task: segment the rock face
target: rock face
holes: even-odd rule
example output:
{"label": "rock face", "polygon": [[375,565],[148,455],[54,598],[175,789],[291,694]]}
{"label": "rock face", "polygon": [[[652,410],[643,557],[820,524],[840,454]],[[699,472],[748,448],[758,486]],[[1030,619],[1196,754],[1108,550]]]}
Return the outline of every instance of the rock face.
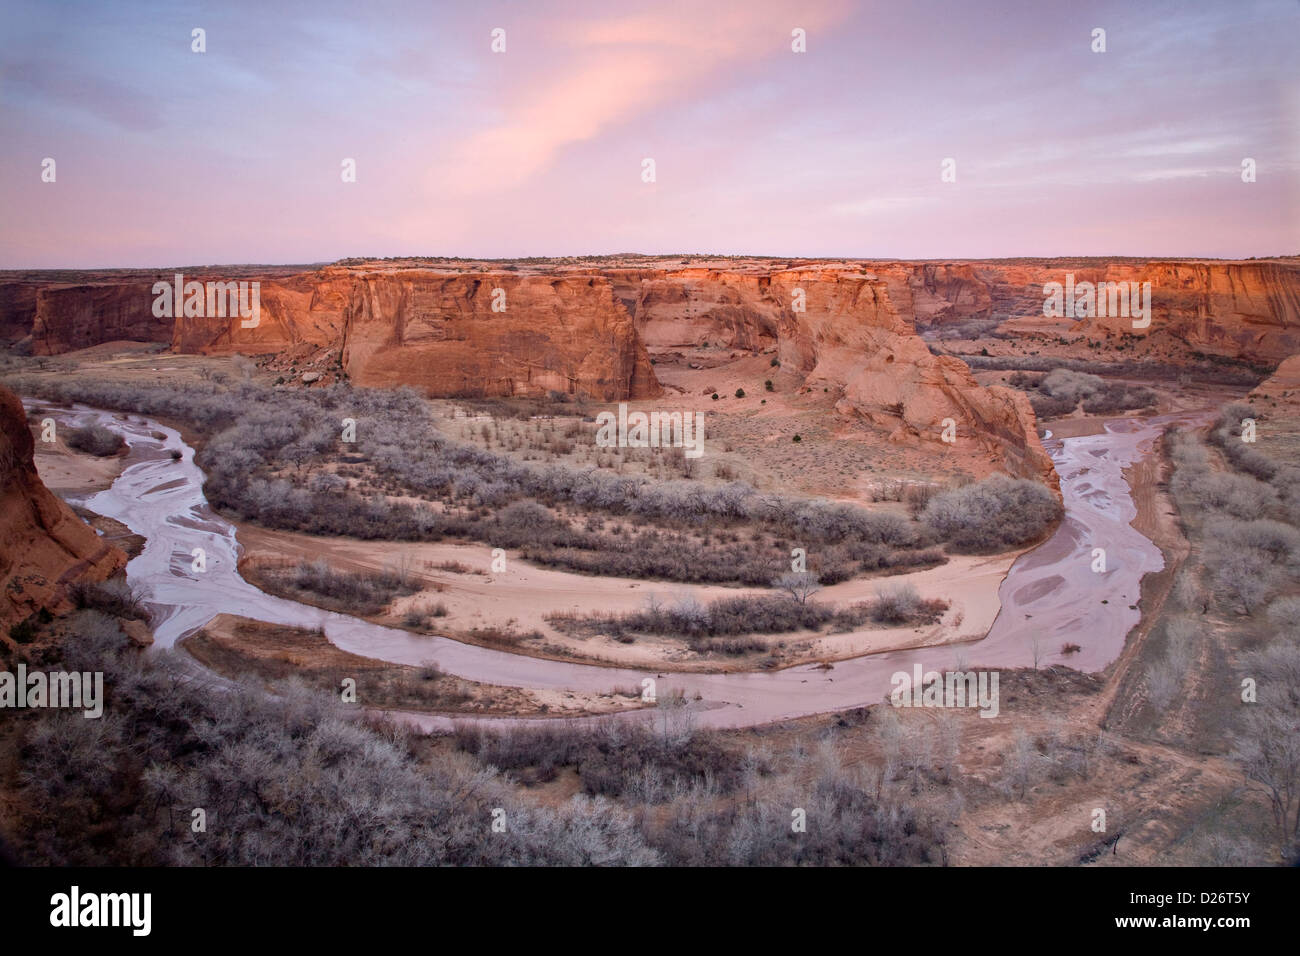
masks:
{"label": "rock face", "polygon": [[[1300,350],[1300,263],[1258,262],[1234,263],[1160,263],[1137,267],[1110,267],[1097,271],[1105,281],[1151,282],[1152,333],[1163,332],[1202,352],[1274,365]],[[1130,319],[1108,317],[1082,320],[1084,330],[1093,335],[1101,329],[1111,333],[1133,332]]]}
{"label": "rock face", "polygon": [[51,355],[117,340],[168,342],[172,331],[172,320],[155,318],[152,314],[151,283],[129,282],[77,285],[59,285],[40,289],[35,298],[33,322],[31,328],[32,350],[35,355]]}
{"label": "rock face", "polygon": [[1063,318],[1055,321],[1057,329],[1097,339],[1126,334],[1153,337],[1196,352],[1273,365],[1300,350],[1300,258],[1240,262],[1076,259],[935,263],[879,262],[809,264],[800,270],[754,267],[733,270],[692,268],[609,270],[620,298],[635,316],[644,341],[651,349],[713,342],[744,349],[775,342],[774,316],[765,299],[766,282],[778,282],[781,275],[820,269],[827,276],[850,282],[860,278],[882,281],[894,312],[920,328],[958,323],[1024,320],[1026,327],[1044,324],[1044,285],[1073,275],[1076,282],[1150,282],[1152,311],[1150,327],[1134,330],[1130,317]]}
{"label": "rock face", "polygon": [[[1078,282],[1116,282],[1151,283],[1151,325],[1144,329],[1133,329],[1131,317],[1115,316],[1055,320],[1058,327],[1094,339],[1126,334],[1166,340],[1191,351],[1273,365],[1300,350],[1300,258],[1236,262],[1210,261],[1071,260],[1063,259],[1015,263],[967,263],[970,281],[986,289],[990,318],[1043,320],[1044,284],[1051,282],[1064,283],[1068,273]],[[919,324],[944,323],[981,317],[980,296],[966,284],[936,285],[936,295],[952,308],[930,308],[923,299],[916,299],[913,310]]]}
{"label": "rock face", "polygon": [[[361,270],[329,267],[316,272],[260,278],[257,325],[248,329],[238,314],[154,318],[152,282],[172,279],[165,274],[113,284],[60,285],[37,292],[31,333],[35,354],[53,354],[120,339],[169,342],[176,352],[266,354],[305,346],[336,350],[351,381],[364,386],[411,385],[445,397],[543,396],[552,391],[607,401],[653,397],[661,391],[631,317],[616,297],[610,279],[599,275],[516,275],[506,272],[465,275],[418,270]],[[187,281],[218,278],[209,274],[186,275]],[[13,310],[23,305],[15,293]]]}
{"label": "rock face", "polygon": [[1300,355],[1294,355],[1280,364],[1272,375],[1257,386],[1249,395],[1249,400],[1253,402],[1267,402],[1274,405],[1283,404],[1290,406],[1300,405]]}
{"label": "rock face", "polygon": [[489,396],[583,394],[605,401],[654,397],[660,390],[631,317],[616,298],[610,281],[603,276],[515,276],[505,272],[456,276],[418,273],[364,275],[356,278],[345,313],[344,366],[355,383],[374,386],[412,385],[442,396]]}
{"label": "rock face", "polygon": [[[1300,350],[1300,258],[1238,262],[1080,259],[934,262],[862,261],[781,263],[768,260],[723,261],[705,268],[678,260],[636,260],[643,265],[576,262],[544,266],[414,260],[400,262],[350,261],[323,268],[260,267],[196,270],[185,279],[260,282],[260,316],[256,328],[243,328],[239,316],[154,317],[152,285],[170,273],[70,274],[23,273],[0,276],[0,332],[12,342],[27,338],[35,354],[54,354],[118,339],[167,342],[178,352],[314,355],[329,377],[345,374],[360,386],[410,385],[443,397],[581,395],[604,401],[651,398],[661,393],[647,351],[710,345],[751,352],[776,350],[784,371],[799,373],[804,386],[834,392],[840,414],[869,421],[900,440],[934,441],[950,418],[958,439],[978,442],[1014,473],[1056,479],[1035,435],[1035,420],[1021,394],[978,386],[962,362],[931,355],[916,329],[953,324],[1005,322],[1026,332],[1098,339],[1127,335],[1182,355],[1201,352],[1273,365]],[[1076,282],[1151,282],[1151,326],[1138,330],[1124,317],[1045,318],[1043,286],[1071,274]]]}
{"label": "rock face", "polygon": [[[872,273],[821,269],[790,269],[768,274],[734,273],[721,270],[683,270],[663,276],[643,276],[636,306],[637,323],[649,345],[668,349],[710,342],[741,349],[775,347],[783,371],[801,374],[803,387],[837,395],[836,412],[888,430],[895,441],[931,441],[942,447],[945,431],[955,442],[973,442],[1013,475],[1037,478],[1057,487],[1056,473],[1038,438],[1034,413],[1023,393],[997,386],[981,387],[961,360],[933,355],[911,325],[912,280],[937,288],[940,276],[921,269],[884,278]],[[958,300],[976,309],[987,308],[969,286],[969,276],[943,277]]]}
{"label": "rock face", "polygon": [[66,605],[66,586],[80,580],[100,581],[126,567],[126,554],[103,540],[42,484],[33,462],[34,443],[21,402],[12,392],[0,386],[0,578],[5,594],[0,604],[0,625],[6,630],[43,607],[58,611]]}
{"label": "rock face", "polygon": [[36,297],[42,285],[36,281],[0,281],[0,341],[15,342],[30,336],[36,311]]}

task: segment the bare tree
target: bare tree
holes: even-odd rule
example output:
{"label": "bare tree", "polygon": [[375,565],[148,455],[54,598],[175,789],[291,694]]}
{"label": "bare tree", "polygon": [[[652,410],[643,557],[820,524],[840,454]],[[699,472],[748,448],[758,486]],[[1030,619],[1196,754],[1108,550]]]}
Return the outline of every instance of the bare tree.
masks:
{"label": "bare tree", "polygon": [[1300,713],[1281,704],[1259,702],[1249,710],[1243,723],[1243,732],[1234,751],[1234,757],[1241,766],[1246,778],[1267,796],[1284,850],[1293,849],[1300,840]]}
{"label": "bare tree", "polygon": [[816,573],[804,571],[805,572],[788,572],[781,575],[773,581],[773,586],[785,592],[800,604],[804,604],[814,594],[821,590],[822,586]]}

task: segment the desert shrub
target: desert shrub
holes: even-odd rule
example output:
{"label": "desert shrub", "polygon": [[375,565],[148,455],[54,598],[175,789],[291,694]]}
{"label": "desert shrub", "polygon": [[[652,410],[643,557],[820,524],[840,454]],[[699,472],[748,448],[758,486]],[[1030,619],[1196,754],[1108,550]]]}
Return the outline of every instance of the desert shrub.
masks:
{"label": "desert shrub", "polygon": [[973,369],[1006,371],[1021,370],[1048,372],[1059,368],[1096,374],[1112,375],[1147,381],[1160,380],[1176,381],[1189,374],[1194,374],[1198,382],[1209,384],[1256,385],[1272,372],[1271,368],[1253,366],[1246,362],[1213,358],[1196,362],[1167,363],[1151,360],[1127,361],[1107,361],[1062,358],[1058,356],[981,356],[976,354],[962,353],[956,355]]}
{"label": "desert shrub", "polygon": [[[454,755],[415,757],[398,728],[358,720],[333,697],[287,683],[274,695],[235,681],[218,694],[171,650],[141,655],[128,647],[113,618],[85,610],[70,620],[72,632],[62,650],[64,668],[102,670],[110,709],[97,721],[63,709],[33,710],[22,726],[12,827],[6,827],[19,862],[49,865],[269,865],[298,866],[571,864],[584,861],[621,865],[658,863],[626,812],[582,798],[542,814],[519,801],[498,773]],[[189,815],[174,808],[201,806],[223,825],[198,836],[191,832]],[[510,836],[497,841],[482,838],[495,807],[504,808],[510,821]]]}
{"label": "desert shrub", "polygon": [[1039,417],[1054,417],[1070,414],[1082,403],[1083,410],[1090,414],[1103,414],[1144,407],[1156,402],[1156,395],[1150,389],[1109,382],[1096,375],[1058,366],[1036,381],[1021,373],[1012,376],[1011,385],[1029,390],[1030,403]]}
{"label": "desert shrub", "polygon": [[1205,533],[1206,547],[1215,550],[1233,550],[1257,552],[1271,564],[1291,567],[1300,563],[1300,531],[1286,523],[1269,519],[1242,520],[1218,517],[1207,522]]}
{"label": "desert shrub", "polygon": [[66,443],[73,448],[100,457],[115,455],[126,445],[121,435],[99,424],[92,424],[83,427],[71,429],[67,433]]}
{"label": "desert shrub", "polygon": [[1110,385],[1101,393],[1084,399],[1082,405],[1084,411],[1090,414],[1104,414],[1133,409],[1141,409],[1156,403],[1158,397],[1152,390],[1142,387],[1131,387],[1120,385]]}
{"label": "desert shrub", "polygon": [[292,588],[327,599],[334,604],[359,613],[374,613],[382,609],[397,595],[410,592],[414,589],[402,580],[402,576],[395,571],[387,569],[379,572],[350,572],[333,569],[323,558],[313,562],[301,561],[287,573],[285,580]]}
{"label": "desert shrub", "polygon": [[894,626],[927,624],[935,622],[948,605],[945,601],[921,599],[914,586],[909,583],[881,589],[868,607],[869,616],[874,622]]}
{"label": "desert shrub", "polygon": [[909,513],[915,518],[921,514],[939,489],[933,484],[908,484],[903,494],[903,499],[907,506]]}
{"label": "desert shrub", "polygon": [[659,734],[643,724],[624,725],[608,724],[593,726],[572,725],[495,731],[478,726],[459,726],[454,734],[458,747],[490,765],[517,774],[525,780],[550,779],[556,768],[571,767],[577,772],[585,794],[590,796],[627,797],[649,804],[662,803],[675,793],[707,780],[722,793],[732,792],[740,781],[741,758],[721,744],[721,736],[713,732],[692,731],[677,738]]}
{"label": "desert shrub", "polygon": [[556,519],[549,510],[535,501],[524,500],[514,502],[500,511],[497,518],[502,524],[512,526],[527,531],[531,531],[555,526]]}
{"label": "desert shrub", "polygon": [[1099,376],[1058,367],[1049,372],[1038,384],[1039,388],[1053,398],[1069,400],[1075,404],[1104,390],[1105,382]]}
{"label": "desert shrub", "polygon": [[85,581],[74,583],[69,589],[69,597],[77,609],[98,611],[118,618],[148,621],[151,615],[125,580],[118,578],[100,582]]}
{"label": "desert shrub", "polygon": [[1048,487],[1033,481],[994,475],[980,482],[945,491],[934,496],[922,512],[921,519],[956,550],[970,552],[993,552],[1029,543],[1043,536],[1059,519],[1062,513],[1062,506]]}
{"label": "desert shrub", "polygon": [[1280,477],[1279,491],[1284,491],[1286,485],[1294,484],[1294,476],[1284,472],[1284,467],[1243,439],[1243,424],[1247,419],[1258,419],[1258,412],[1250,405],[1243,403],[1230,403],[1223,408],[1218,419],[1209,434],[1209,442],[1221,449],[1234,468],[1262,481],[1272,481]]}
{"label": "desert shrub", "polygon": [[1264,553],[1252,550],[1230,550],[1214,556],[1212,580],[1216,591],[1249,615],[1266,603],[1275,595],[1281,583],[1278,570]]}
{"label": "desert shrub", "polygon": [[[617,636],[630,632],[678,637],[694,642],[702,638],[751,634],[770,634],[820,628],[832,619],[835,613],[829,606],[799,602],[785,596],[756,595],[720,598],[704,604],[687,597],[669,606],[654,602],[643,610],[619,615],[593,614],[584,616],[556,615],[547,619],[558,627],[592,633],[602,632]],[[750,649],[765,650],[766,645],[759,642]]]}
{"label": "desert shrub", "polygon": [[1185,617],[1175,617],[1163,624],[1163,635],[1165,646],[1164,652],[1148,665],[1145,677],[1147,696],[1153,707],[1158,711],[1166,711],[1181,691],[1184,683],[1194,663],[1199,629],[1199,624],[1193,619]]}
{"label": "desert shrub", "polygon": [[816,572],[799,571],[797,572],[785,572],[773,579],[772,585],[785,593],[790,599],[799,604],[806,604],[810,597],[822,589],[820,577]]}
{"label": "desert shrub", "polygon": [[[1300,597],[1292,596],[1278,598],[1269,606],[1267,614],[1268,622],[1277,634],[1291,641],[1300,641]],[[1300,687],[1300,683],[1295,686]]]}
{"label": "desert shrub", "polygon": [[1078,402],[1067,398],[1058,398],[1039,392],[1034,392],[1029,395],[1030,403],[1037,417],[1041,419],[1064,416],[1074,411],[1077,406]]}
{"label": "desert shrub", "polygon": [[[844,579],[856,570],[909,566],[933,559],[913,550],[933,544],[928,530],[899,516],[787,496],[759,495],[745,482],[656,481],[556,465],[537,466],[450,439],[439,432],[429,406],[410,389],[384,390],[355,389],[339,384],[300,392],[236,382],[223,389],[212,385],[121,385],[90,380],[11,380],[26,392],[182,420],[206,438],[196,461],[205,474],[205,492],[213,506],[234,518],[281,530],[376,540],[436,541],[450,536],[521,549],[527,559],[591,573],[767,585],[776,571],[773,553],[747,553],[739,560],[701,538],[742,523],[790,539],[819,554],[840,543],[846,550],[817,568],[827,582]],[[582,532],[570,525],[574,512],[625,516],[656,527],[658,535]],[[356,443],[340,444],[340,420],[346,417],[356,420]],[[535,404],[517,409],[525,418],[537,411]],[[698,561],[703,574],[697,578],[688,564]],[[491,407],[506,414],[513,405]]]}
{"label": "desert shrub", "polygon": [[1238,474],[1191,470],[1178,470],[1170,483],[1176,496],[1186,499],[1196,507],[1220,512],[1242,520],[1250,520],[1269,514],[1278,504],[1277,495],[1273,488],[1253,477]]}
{"label": "desert shrub", "polygon": [[1300,858],[1300,800],[1295,799],[1300,787],[1300,695],[1296,694],[1294,680],[1300,670],[1300,655],[1292,648],[1276,648],[1268,657],[1257,657],[1247,662],[1263,668],[1272,679],[1260,680],[1260,700],[1244,710],[1236,730],[1232,755],[1252,787],[1266,797],[1272,813],[1278,847],[1284,859],[1294,861]]}

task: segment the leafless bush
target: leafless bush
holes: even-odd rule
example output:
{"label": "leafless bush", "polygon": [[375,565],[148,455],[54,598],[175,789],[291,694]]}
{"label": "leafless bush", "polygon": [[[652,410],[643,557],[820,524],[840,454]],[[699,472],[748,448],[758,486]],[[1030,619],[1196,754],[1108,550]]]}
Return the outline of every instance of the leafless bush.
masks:
{"label": "leafless bush", "polygon": [[1194,619],[1181,617],[1170,619],[1164,626],[1166,645],[1164,653],[1149,665],[1146,674],[1147,697],[1157,711],[1166,711],[1181,691],[1188,674],[1194,662],[1195,644],[1200,626]]}
{"label": "leafless bush", "polygon": [[1277,591],[1280,584],[1279,572],[1266,555],[1258,551],[1230,551],[1214,555],[1212,577],[1216,591],[1240,607],[1242,612],[1249,615],[1268,602]]}
{"label": "leafless bush", "polygon": [[313,562],[300,561],[287,575],[287,583],[295,589],[322,597],[360,613],[373,613],[385,607],[394,597],[414,590],[400,572],[392,569],[376,572],[347,572],[334,569],[323,558]]}
{"label": "leafless bush", "polygon": [[959,551],[992,552],[1029,543],[1041,537],[1060,517],[1063,509],[1049,488],[1036,482],[996,474],[980,482],[942,492],[933,498],[922,513],[922,520]]}
{"label": "leafless bush", "polygon": [[[644,610],[620,615],[597,614],[578,616],[568,613],[548,616],[547,621],[563,630],[591,633],[607,633],[616,637],[628,633],[656,634],[688,639],[700,650],[703,638],[752,634],[768,634],[820,628],[836,616],[833,607],[812,603],[802,603],[785,596],[757,595],[720,598],[703,605],[690,597],[669,605],[652,601]],[[767,649],[762,641],[745,644],[707,645],[733,653]]]}
{"label": "leafless bush", "polygon": [[100,457],[105,457],[117,454],[126,444],[121,435],[101,425],[92,424],[83,427],[72,429],[67,432],[66,444],[70,447]]}
{"label": "leafless bush", "polygon": [[869,606],[869,614],[873,621],[893,626],[913,626],[935,622],[948,606],[947,602],[921,599],[913,585],[907,583],[885,588],[878,592],[875,599]]}
{"label": "leafless bush", "polygon": [[[300,866],[569,864],[594,861],[616,865],[658,863],[628,814],[582,800],[542,812],[518,800],[497,773],[455,755],[429,755],[418,761],[404,746],[402,736],[383,732],[349,716],[338,702],[288,683],[274,697],[239,683],[216,692],[168,651],[138,657],[98,612],[82,612],[68,651],[78,659],[94,653],[95,669],[104,671],[109,708],[99,721],[58,709],[34,710],[24,730],[13,833],[20,861],[53,865],[293,865]],[[190,810],[201,806],[219,825],[198,836],[190,832]],[[495,808],[505,811],[507,834],[489,833]]]}
{"label": "leafless bush", "polygon": [[787,572],[781,575],[772,582],[773,586],[783,591],[799,604],[805,604],[811,596],[822,589],[819,576],[812,572],[800,571],[802,572]]}
{"label": "leafless bush", "polygon": [[148,621],[150,614],[139,598],[125,581],[119,578],[100,582],[85,581],[75,583],[69,587],[69,597],[77,608],[95,610],[115,617]]}

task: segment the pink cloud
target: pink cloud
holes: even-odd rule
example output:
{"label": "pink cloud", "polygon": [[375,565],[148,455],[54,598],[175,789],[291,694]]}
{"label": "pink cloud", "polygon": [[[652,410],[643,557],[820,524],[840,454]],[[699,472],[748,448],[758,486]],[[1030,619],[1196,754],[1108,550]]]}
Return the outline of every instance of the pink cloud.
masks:
{"label": "pink cloud", "polygon": [[[470,137],[433,171],[433,189],[470,195],[518,187],[548,165],[564,147],[596,137],[601,131],[707,90],[714,76],[781,55],[790,55],[791,30],[797,26],[811,32],[824,29],[847,16],[848,5],[837,1],[811,5],[735,0],[709,8],[707,18],[636,15],[610,16],[600,20],[550,21],[539,31],[545,43],[563,47],[556,66],[532,79],[504,110],[500,120]],[[629,170],[635,170],[642,157],[629,157]]]}

